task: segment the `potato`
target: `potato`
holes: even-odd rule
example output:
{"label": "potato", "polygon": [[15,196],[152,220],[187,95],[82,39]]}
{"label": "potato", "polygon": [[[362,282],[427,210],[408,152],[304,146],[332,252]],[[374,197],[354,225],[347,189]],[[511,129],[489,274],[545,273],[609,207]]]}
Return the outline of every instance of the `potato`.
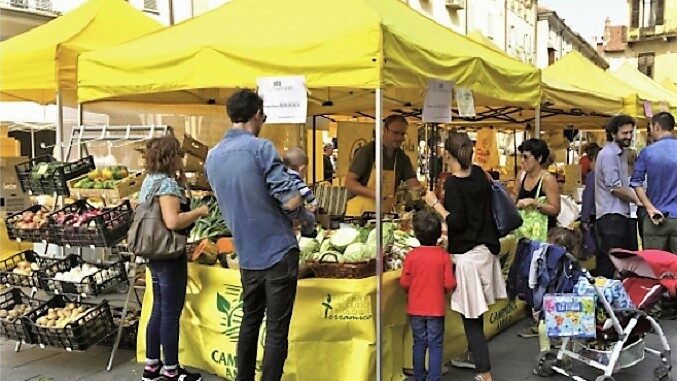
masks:
{"label": "potato", "polygon": [[75,303],[68,303],[66,307],[66,309],[71,310],[75,309],[76,307]]}
{"label": "potato", "polygon": [[56,320],[58,319],[58,315],[54,312],[50,313],[48,313],[47,318],[49,320],[54,321],[52,320]]}
{"label": "potato", "polygon": [[86,309],[84,306],[79,306],[77,309],[79,313],[84,313]]}
{"label": "potato", "polygon": [[55,326],[56,321],[54,320],[50,320],[48,321],[47,322],[45,326],[48,328],[51,328]]}
{"label": "potato", "polygon": [[55,313],[55,309],[53,308],[49,308],[48,310],[48,314],[53,314]]}
{"label": "potato", "polygon": [[19,315],[18,311],[14,310],[10,310],[12,311],[9,311],[7,318],[12,320],[18,317]]}
{"label": "potato", "polygon": [[49,321],[46,316],[42,316],[36,320],[36,324],[42,326],[47,325],[45,324]]}
{"label": "potato", "polygon": [[0,309],[0,318],[6,318],[8,315],[8,311],[4,309]]}
{"label": "potato", "polygon": [[39,269],[39,265],[36,263],[31,263],[30,265],[30,269],[33,271],[38,271]]}

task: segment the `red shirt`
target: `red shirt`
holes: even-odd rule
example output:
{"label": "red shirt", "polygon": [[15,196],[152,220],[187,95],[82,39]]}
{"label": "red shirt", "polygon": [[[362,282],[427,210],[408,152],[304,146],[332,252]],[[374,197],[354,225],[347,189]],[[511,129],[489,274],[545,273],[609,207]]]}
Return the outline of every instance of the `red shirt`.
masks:
{"label": "red shirt", "polygon": [[581,168],[581,174],[582,184],[585,184],[585,180],[587,175],[591,170],[591,162],[590,158],[587,155],[583,156],[579,159],[579,164]]}
{"label": "red shirt", "polygon": [[400,285],[408,291],[408,298],[407,313],[411,315],[439,317],[445,315],[446,294],[456,287],[456,281],[452,273],[451,256],[444,248],[432,246],[421,246],[412,250],[407,254],[400,280]]}

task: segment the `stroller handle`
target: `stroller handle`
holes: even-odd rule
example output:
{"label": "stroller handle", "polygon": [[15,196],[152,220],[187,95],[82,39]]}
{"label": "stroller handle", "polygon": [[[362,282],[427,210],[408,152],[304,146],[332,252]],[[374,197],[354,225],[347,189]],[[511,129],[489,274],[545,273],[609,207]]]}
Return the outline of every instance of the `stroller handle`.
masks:
{"label": "stroller handle", "polygon": [[568,252],[567,251],[564,255],[579,269],[581,270],[582,274],[588,281],[592,281],[594,279],[593,277],[585,267],[581,266],[580,262],[579,261],[575,256]]}

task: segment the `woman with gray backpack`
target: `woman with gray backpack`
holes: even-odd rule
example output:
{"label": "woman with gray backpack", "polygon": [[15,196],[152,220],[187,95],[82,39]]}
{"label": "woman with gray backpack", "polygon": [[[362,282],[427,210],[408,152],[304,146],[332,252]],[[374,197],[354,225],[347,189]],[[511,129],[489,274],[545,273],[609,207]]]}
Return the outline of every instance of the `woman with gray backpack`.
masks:
{"label": "woman with gray backpack", "polygon": [[[175,136],[169,135],[164,137],[152,139],[147,142],[144,154],[146,175],[139,193],[139,204],[135,211],[134,221],[128,233],[128,248],[137,255],[147,259],[152,279],[153,301],[152,311],[146,330],[146,363],[142,377],[142,381],[168,380],[201,381],[201,374],[189,372],[178,365],[179,318],[185,301],[187,278],[186,237],[194,221],[201,217],[208,215],[208,209],[205,205],[193,210],[189,210],[189,204],[185,196],[182,159],[183,153]],[[161,347],[164,354],[164,364],[160,359]]]}

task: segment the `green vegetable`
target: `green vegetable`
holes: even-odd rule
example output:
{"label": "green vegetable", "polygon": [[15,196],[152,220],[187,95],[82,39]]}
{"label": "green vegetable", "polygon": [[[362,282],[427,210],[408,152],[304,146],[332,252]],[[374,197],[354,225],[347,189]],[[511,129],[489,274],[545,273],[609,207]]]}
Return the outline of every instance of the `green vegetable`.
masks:
{"label": "green vegetable", "polygon": [[360,262],[367,260],[365,254],[365,248],[366,248],[365,244],[358,242],[348,245],[345,250],[344,255],[345,261],[349,263]]}
{"label": "green vegetable", "polygon": [[299,242],[300,258],[304,259],[308,259],[312,257],[314,253],[319,251],[320,246],[315,239],[304,237],[300,237]]}
{"label": "green vegetable", "polygon": [[359,234],[356,228],[341,228],[334,232],[330,239],[331,245],[337,249],[338,251],[343,252],[348,245],[357,241]]}

